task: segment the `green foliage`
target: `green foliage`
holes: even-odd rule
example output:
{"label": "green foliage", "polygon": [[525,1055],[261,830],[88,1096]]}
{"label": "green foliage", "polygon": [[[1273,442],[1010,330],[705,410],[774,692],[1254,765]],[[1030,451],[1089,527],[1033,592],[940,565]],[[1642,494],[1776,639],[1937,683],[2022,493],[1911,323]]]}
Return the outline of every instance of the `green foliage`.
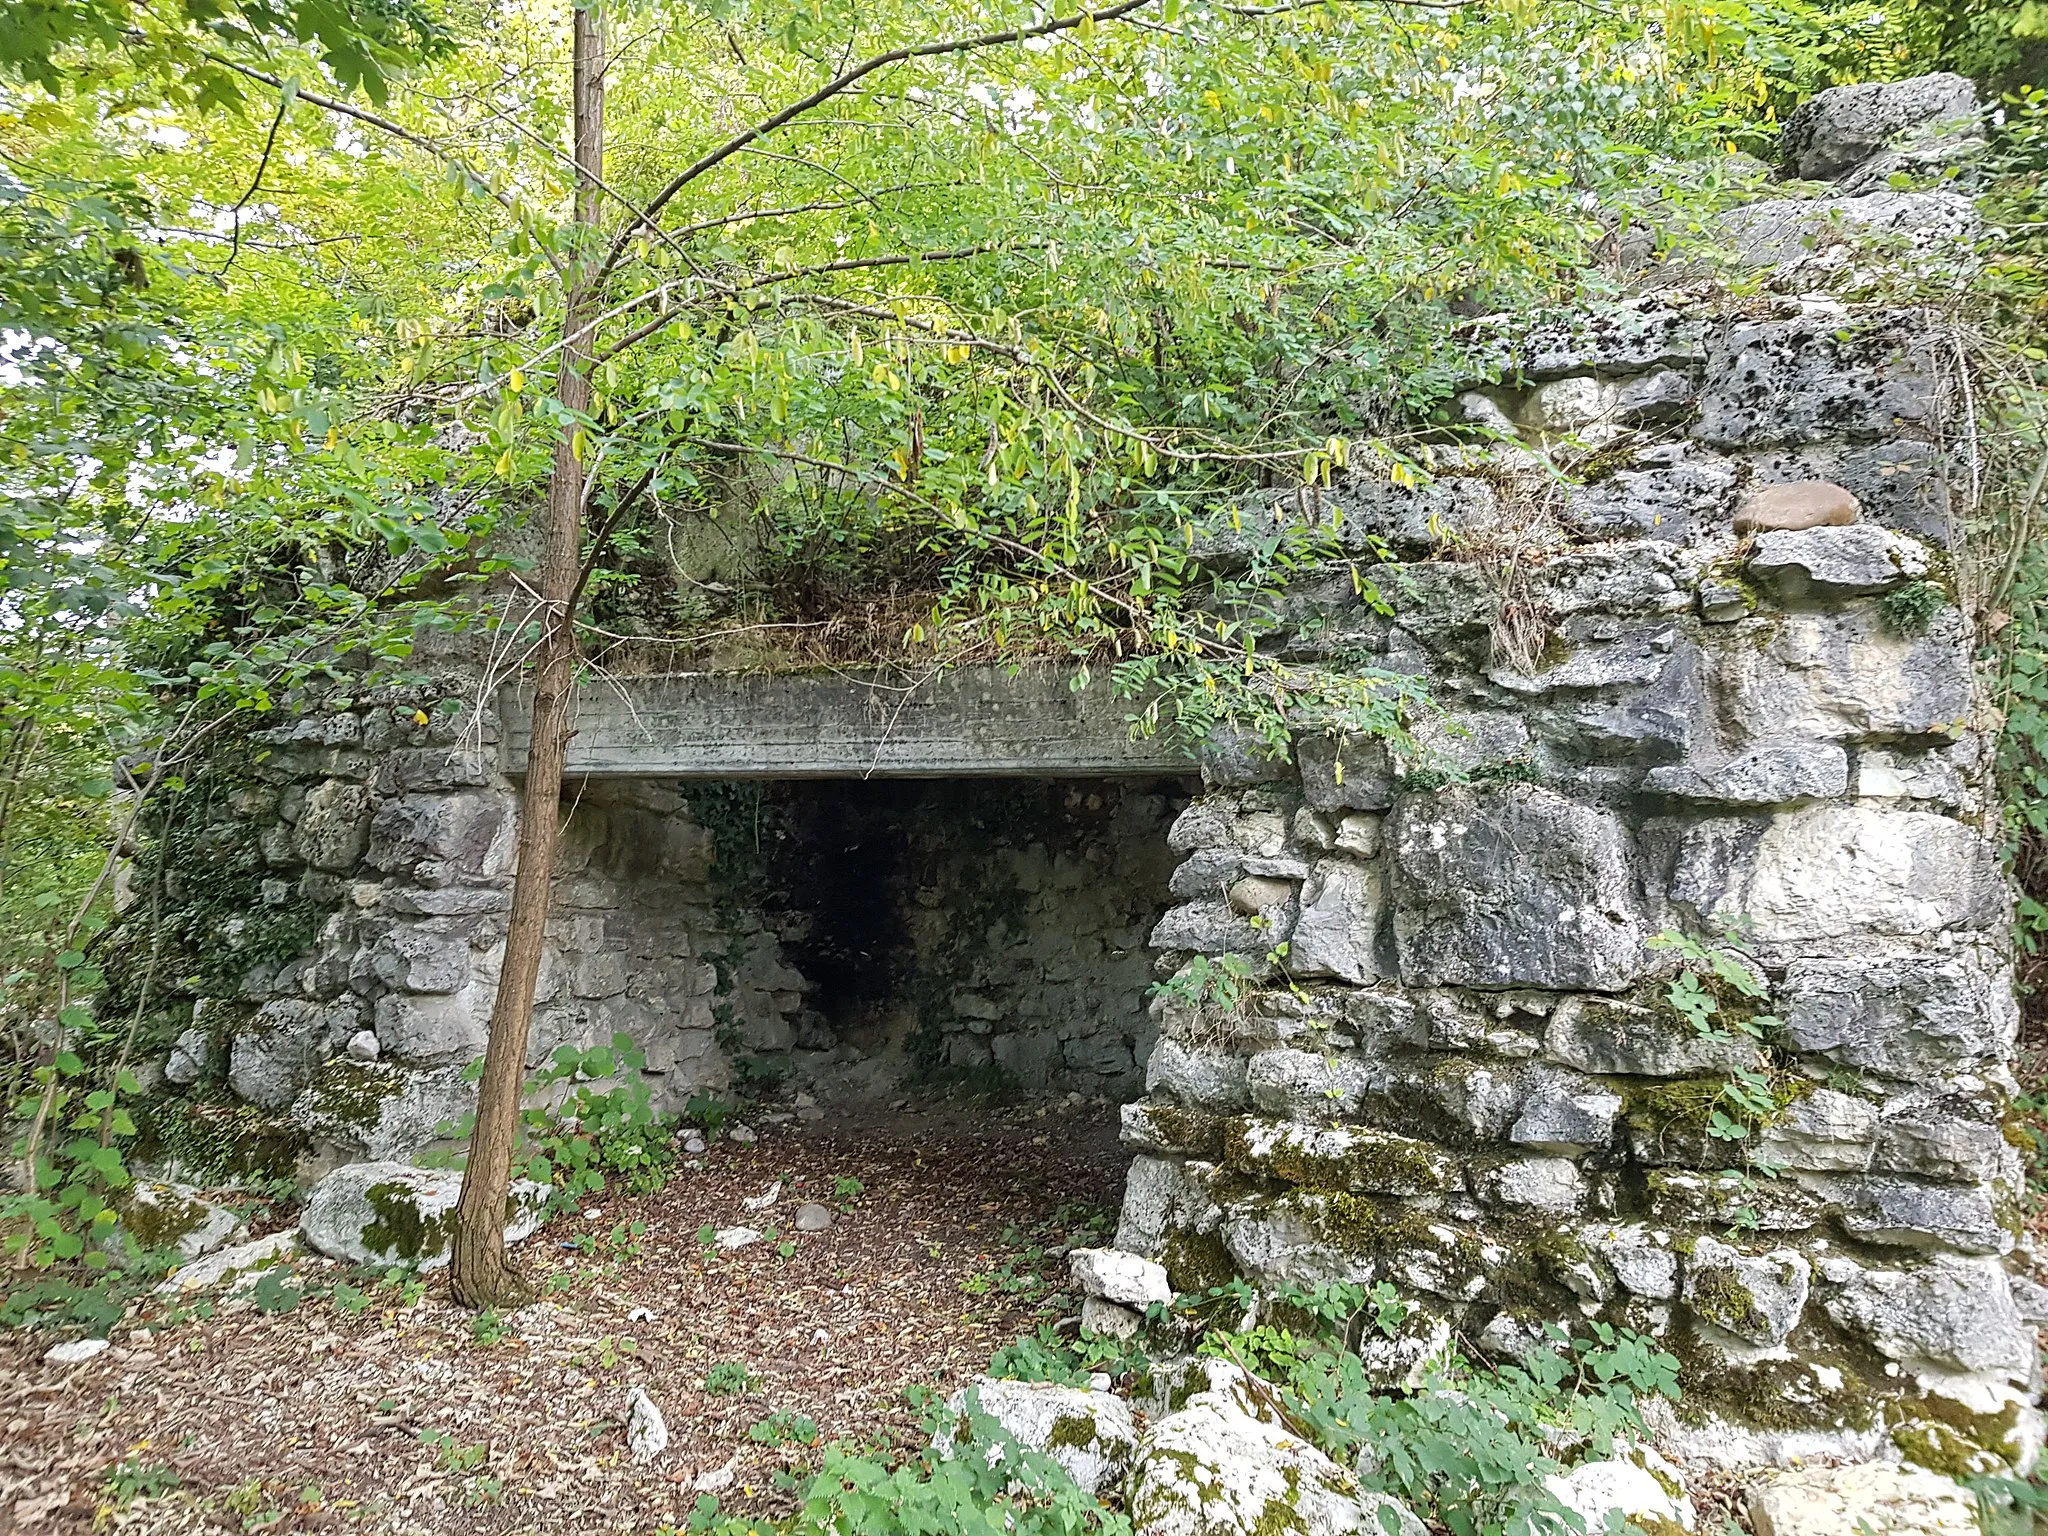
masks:
{"label": "green foliage", "polygon": [[1171,977],[1156,983],[1149,989],[1148,996],[1167,998],[1172,1005],[1195,1011],[1213,1009],[1225,1015],[1234,1014],[1245,1001],[1247,985],[1256,980],[1260,969],[1246,957],[1232,953],[1213,956],[1195,954]]}
{"label": "green foliage", "polygon": [[1677,954],[1682,967],[1667,986],[1666,1003],[1703,1038],[1727,1041],[1741,1036],[1760,1047],[1754,1065],[1733,1067],[1704,1126],[1709,1136],[1727,1142],[1743,1142],[1782,1108],[1763,1050],[1782,1023],[1777,1017],[1761,1010],[1770,997],[1767,981],[1739,949],[1740,931],[1728,929],[1710,944],[1674,930],[1666,930],[1648,940],[1649,948]]}
{"label": "green foliage", "polygon": [[139,1498],[154,1498],[180,1485],[183,1480],[171,1469],[145,1462],[134,1456],[117,1461],[108,1471],[103,1484],[106,1501],[117,1511],[125,1509]]}
{"label": "green foliage", "polygon": [[[94,1075],[76,1053],[60,1050],[30,1077],[41,1098],[24,1100],[19,1112],[26,1118],[47,1105],[47,1122],[58,1131],[44,1140],[35,1164],[35,1184],[30,1190],[0,1195],[0,1251],[18,1265],[45,1269],[56,1263],[75,1263],[88,1271],[105,1269],[109,1261],[103,1246],[119,1219],[113,1200],[130,1182],[121,1144],[134,1135],[135,1125],[119,1096],[140,1091],[133,1074],[122,1071],[112,1087],[91,1087]],[[83,1028],[90,1020],[82,1004],[71,1004],[73,1030]]]}
{"label": "green foliage", "polygon": [[609,1045],[583,1050],[566,1044],[558,1048],[547,1067],[528,1076],[527,1094],[552,1097],[555,1084],[569,1085],[556,1106],[529,1106],[522,1111],[525,1140],[522,1176],[551,1185],[550,1210],[574,1208],[585,1196],[605,1191],[608,1179],[619,1178],[631,1192],[647,1192],[662,1187],[676,1156],[672,1135],[651,1108],[651,1093],[642,1075],[645,1057],[629,1035],[620,1032]]}
{"label": "green foliage", "polygon": [[714,1364],[704,1378],[704,1391],[712,1396],[739,1396],[747,1392],[753,1384],[753,1380],[743,1362],[722,1361]]}
{"label": "green foliage", "polygon": [[778,1410],[748,1427],[748,1437],[758,1443],[773,1446],[791,1444],[813,1448],[819,1443],[820,1435],[817,1424],[809,1416],[785,1410]]}
{"label": "green foliage", "polygon": [[1136,1341],[1122,1341],[1096,1335],[1069,1341],[1050,1325],[1041,1325],[1034,1335],[1023,1336],[993,1353],[986,1374],[999,1379],[1048,1382],[1071,1386],[1086,1386],[1091,1375],[1103,1372],[1117,1377],[1146,1369],[1146,1353]]}

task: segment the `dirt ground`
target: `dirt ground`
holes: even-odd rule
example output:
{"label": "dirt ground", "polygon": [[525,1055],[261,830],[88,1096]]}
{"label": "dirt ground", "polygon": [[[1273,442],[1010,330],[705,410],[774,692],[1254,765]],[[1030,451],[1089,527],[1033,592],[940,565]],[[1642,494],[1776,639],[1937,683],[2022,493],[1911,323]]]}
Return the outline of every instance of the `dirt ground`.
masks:
{"label": "dirt ground", "polygon": [[[153,1332],[169,1304],[154,1302],[113,1331],[114,1348],[77,1367],[44,1364],[49,1334],[0,1336],[0,1533],[341,1530],[386,1533],[648,1532],[685,1517],[705,1489],[737,1513],[785,1509],[810,1419],[822,1437],[909,1438],[918,1432],[906,1386],[948,1390],[982,1370],[995,1347],[1074,1310],[1056,1249],[1105,1240],[1125,1168],[1110,1107],[1016,1109],[927,1108],[762,1126],[757,1144],[719,1143],[652,1196],[596,1199],[514,1250],[544,1299],[507,1317],[477,1319],[451,1305],[436,1275],[416,1297],[317,1260],[298,1266],[308,1299],[289,1312],[261,1312],[248,1294]],[[624,1429],[628,1392],[637,1385],[661,1408],[672,1438],[666,1454],[645,1466],[628,1458]],[[707,1252],[703,1228],[760,1228],[763,1240],[730,1252]],[[835,1210],[829,1229],[799,1235],[792,1220],[806,1200]],[[338,1278],[367,1291],[367,1305],[350,1315],[326,1294]],[[773,1206],[747,1208],[780,1183]]]}

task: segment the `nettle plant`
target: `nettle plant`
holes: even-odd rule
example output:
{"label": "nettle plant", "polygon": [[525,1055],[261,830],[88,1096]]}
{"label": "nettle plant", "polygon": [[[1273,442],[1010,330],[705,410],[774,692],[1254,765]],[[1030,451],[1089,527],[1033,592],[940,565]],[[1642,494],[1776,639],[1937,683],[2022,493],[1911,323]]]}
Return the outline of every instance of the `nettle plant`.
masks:
{"label": "nettle plant", "polygon": [[1781,1108],[1772,1078],[1767,1049],[1783,1021],[1768,1011],[1769,983],[1736,946],[1741,936],[1739,929],[1724,929],[1712,943],[1669,929],[1648,940],[1650,949],[1676,953],[1682,965],[1665,990],[1666,1003],[1703,1038],[1720,1041],[1746,1039],[1756,1046],[1754,1065],[1732,1067],[1704,1126],[1709,1137],[1732,1143],[1745,1142]]}
{"label": "nettle plant", "polygon": [[[676,1156],[670,1128],[652,1107],[650,1090],[642,1076],[646,1058],[629,1035],[618,1032],[608,1045],[586,1048],[565,1044],[556,1050],[548,1065],[529,1076],[526,1095],[543,1099],[522,1109],[525,1156],[517,1171],[534,1182],[552,1185],[551,1208],[562,1209],[586,1195],[604,1192],[611,1177],[621,1179],[631,1192],[645,1192],[661,1187]],[[562,1082],[570,1086],[558,1100],[552,1090]]]}

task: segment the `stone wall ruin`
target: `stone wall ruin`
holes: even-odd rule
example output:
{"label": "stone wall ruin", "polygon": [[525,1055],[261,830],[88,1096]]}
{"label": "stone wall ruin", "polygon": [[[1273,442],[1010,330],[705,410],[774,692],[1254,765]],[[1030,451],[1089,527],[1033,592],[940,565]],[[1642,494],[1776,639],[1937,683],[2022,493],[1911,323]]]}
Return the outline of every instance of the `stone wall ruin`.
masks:
{"label": "stone wall ruin", "polygon": [[[1340,1280],[1392,1284],[1418,1311],[1379,1363],[1393,1378],[1452,1336],[1512,1354],[1552,1323],[1606,1322],[1654,1335],[1683,1360],[1686,1395],[1666,1429],[1676,1449],[1740,1462],[1812,1454],[1903,1455],[1950,1472],[2031,1463],[2040,1439],[2035,1336],[2048,1295],[2023,1274],[2008,891],[1990,833],[1993,721],[1979,703],[1957,578],[1942,339],[1920,313],[1849,307],[1788,282],[1789,298],[1676,287],[1503,331],[1500,371],[1457,399],[1468,433],[1414,490],[1355,473],[1325,490],[1272,495],[1204,535],[1204,556],[1227,564],[1284,524],[1319,526],[1344,557],[1293,582],[1281,647],[1303,661],[1347,654],[1426,679],[1436,703],[1405,750],[1305,734],[1281,761],[1213,742],[1198,786],[1169,778],[751,785],[621,775],[575,784],[533,1052],[629,1033],[665,1109],[764,1061],[815,1091],[884,1089],[882,1063],[1118,1096],[1133,1159],[1117,1246],[1161,1261],[1183,1291],[1243,1274],[1267,1289]],[[217,1083],[340,1157],[413,1152],[463,1105],[500,953],[516,797],[499,764],[496,719],[439,710],[451,686],[381,697],[265,732],[206,833],[249,901],[216,935],[235,983],[201,998],[165,1072],[189,1093]],[[1699,1030],[1670,1003],[1678,935],[1741,955],[1766,995],[1716,999],[1757,1032]],[[1954,192],[1898,193],[1845,172],[1823,222],[1940,239],[1968,209]],[[1733,516],[1753,489],[1817,479],[1854,493],[1859,521],[1736,537]],[[1808,276],[1861,258],[1833,237],[1778,249],[1815,200],[1727,221],[1738,255]],[[1228,1009],[1192,989],[1193,957],[1239,954],[1267,983]]]}

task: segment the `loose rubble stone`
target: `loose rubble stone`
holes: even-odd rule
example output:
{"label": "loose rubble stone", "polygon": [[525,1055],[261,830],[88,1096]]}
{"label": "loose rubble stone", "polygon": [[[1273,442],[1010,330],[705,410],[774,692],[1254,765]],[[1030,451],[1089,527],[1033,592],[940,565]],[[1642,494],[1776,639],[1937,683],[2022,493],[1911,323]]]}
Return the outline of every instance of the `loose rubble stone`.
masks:
{"label": "loose rubble stone", "polygon": [[1082,1297],[1080,1324],[1084,1334],[1121,1340],[1134,1339],[1144,1325],[1143,1313],[1101,1297]]}
{"label": "loose rubble stone", "polygon": [[668,1447],[670,1436],[664,1417],[643,1388],[635,1386],[627,1396],[626,1435],[630,1455],[637,1464],[648,1464],[659,1458]]}
{"label": "loose rubble stone", "polygon": [[172,1295],[209,1288],[231,1279],[239,1283],[256,1272],[274,1265],[299,1249],[299,1231],[289,1229],[263,1238],[219,1250],[177,1268],[155,1289],[157,1295]]}
{"label": "loose rubble stone", "polygon": [[[410,1263],[428,1271],[448,1264],[462,1177],[460,1170],[429,1170],[389,1161],[346,1165],[331,1172],[309,1191],[299,1227],[308,1245],[326,1256],[360,1264]],[[515,1243],[534,1233],[544,1221],[548,1188],[528,1180],[514,1180],[507,1203],[506,1243]]]}
{"label": "loose rubble stone", "polygon": [[1426,1536],[1426,1527],[1397,1500],[1360,1490],[1355,1478],[1320,1451],[1281,1428],[1248,1415],[1229,1404],[1199,1393],[1189,1406],[1155,1423],[1140,1449],[1129,1482],[1128,1509],[1137,1536],[1257,1536],[1282,1529],[1305,1536],[1389,1535],[1381,1513],[1391,1515],[1391,1536]]}
{"label": "loose rubble stone", "polygon": [[1394,932],[1402,982],[1408,985],[1529,986],[1620,991],[1643,969],[1645,932],[1625,826],[1612,814],[1533,786],[1498,790],[1456,785],[1437,793],[1404,795],[1387,828],[1394,864]]}
{"label": "loose rubble stone", "polygon": [[1807,1467],[1767,1474],[1747,1487],[1747,1509],[1758,1536],[1975,1536],[1979,1530],[1974,1499],[1952,1480],[1918,1468],[1867,1462],[1835,1467]]}
{"label": "loose rubble stone", "polygon": [[[1137,1452],[1137,1436],[1129,1405],[1113,1393],[1052,1384],[982,1377],[947,1400],[949,1420],[941,1426],[933,1445],[944,1453],[974,1444],[968,1415],[970,1408],[988,1416],[1023,1448],[1049,1456],[1087,1494],[1101,1496],[1113,1492],[1122,1482]],[[992,1460],[1000,1457],[999,1447],[988,1448]]]}
{"label": "loose rubble stone", "polygon": [[1675,1495],[1651,1471],[1633,1461],[1617,1459],[1585,1462],[1565,1473],[1552,1474],[1545,1479],[1545,1486],[1561,1505],[1580,1516],[1588,1533],[1607,1531],[1610,1514],[1617,1513],[1627,1520],[1668,1522],[1692,1531],[1696,1520],[1690,1500],[1681,1492]]}
{"label": "loose rubble stone", "polygon": [[821,1232],[828,1229],[834,1222],[834,1215],[830,1209],[821,1204],[809,1202],[799,1206],[794,1217],[794,1224],[797,1231],[804,1233]]}
{"label": "loose rubble stone", "polygon": [[720,1251],[734,1251],[760,1242],[764,1235],[757,1229],[742,1225],[714,1230],[713,1241]]}
{"label": "loose rubble stone", "polygon": [[2004,1254],[2014,1246],[2014,1236],[1999,1216],[1990,1192],[1980,1187],[1957,1188],[1874,1174],[1841,1176],[1835,1186],[1845,1205],[1840,1220],[1850,1236],[1877,1243],[1922,1248],[1945,1246],[1968,1254]]}
{"label": "loose rubble stone", "polygon": [[1758,1346],[1773,1347],[1783,1343],[1798,1324],[1809,1293],[1811,1266],[1805,1256],[1793,1249],[1778,1249],[1760,1256],[1745,1254],[1712,1238],[1699,1238],[1686,1265],[1682,1296],[1698,1318],[1714,1328]]}
{"label": "loose rubble stone", "polygon": [[1173,1295],[1164,1267],[1139,1255],[1114,1249],[1079,1248],[1069,1251],[1068,1260],[1074,1289],[1083,1297],[1097,1297],[1142,1311],[1153,1303],[1170,1304]]}
{"label": "loose rubble stone", "polygon": [[56,1344],[46,1351],[43,1357],[44,1363],[56,1365],[73,1365],[85,1363],[109,1349],[109,1341],[104,1338],[85,1338]]}

